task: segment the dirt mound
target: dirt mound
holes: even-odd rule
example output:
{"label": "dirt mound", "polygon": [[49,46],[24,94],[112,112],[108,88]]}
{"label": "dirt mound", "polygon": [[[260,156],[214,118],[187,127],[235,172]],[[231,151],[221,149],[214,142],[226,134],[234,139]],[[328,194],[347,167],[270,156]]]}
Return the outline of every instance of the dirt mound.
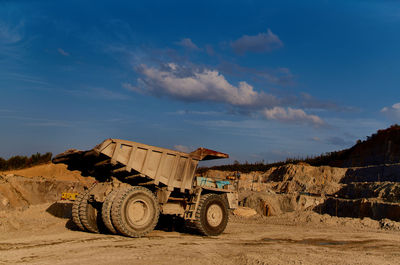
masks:
{"label": "dirt mound", "polygon": [[64,229],[65,225],[66,219],[70,217],[72,204],[68,202],[62,201],[54,203],[47,203],[35,205],[30,205],[29,207],[16,209],[0,210],[0,238],[7,238],[7,234],[13,233],[21,230],[25,230],[29,229],[31,232],[43,230],[41,231],[50,230],[52,226],[57,225]]}
{"label": "dirt mound", "polygon": [[18,208],[23,208],[32,205],[48,202],[54,202],[60,199],[62,192],[79,192],[83,190],[86,184],[76,181],[53,180],[36,177],[30,178],[19,176],[10,175],[5,176],[0,176],[0,210]]}
{"label": "dirt mound", "polygon": [[33,167],[17,170],[12,170],[8,171],[0,172],[1,175],[9,175],[11,174],[19,176],[23,176],[29,178],[39,177],[52,180],[76,181],[84,183],[90,183],[94,181],[94,179],[90,177],[83,177],[80,172],[75,170],[73,171],[67,169],[67,165],[59,164],[48,163],[46,164],[38,165]]}
{"label": "dirt mound", "polygon": [[291,164],[283,166],[271,170],[271,172],[264,180],[264,182],[272,182],[277,184],[272,186],[276,191],[288,193],[298,192],[318,194],[332,194],[338,191],[342,187],[339,183],[346,173],[347,169],[326,166],[316,167],[303,164]]}
{"label": "dirt mound", "polygon": [[330,226],[343,227],[341,226],[349,227],[355,229],[382,229],[387,230],[400,231],[400,222],[396,222],[388,219],[374,220],[368,217],[360,219],[361,218],[339,217],[333,216],[326,214],[320,214],[313,211],[295,211],[276,216],[265,218],[265,222],[272,224],[299,225],[309,225],[313,227],[323,227]]}
{"label": "dirt mound", "polygon": [[44,203],[47,202],[53,202],[59,200],[62,192],[78,192],[82,190],[93,183],[94,179],[90,177],[83,177],[79,171],[72,171],[68,170],[66,165],[60,164],[47,163],[47,164],[38,165],[30,168],[0,172],[0,210],[5,209],[9,209]]}

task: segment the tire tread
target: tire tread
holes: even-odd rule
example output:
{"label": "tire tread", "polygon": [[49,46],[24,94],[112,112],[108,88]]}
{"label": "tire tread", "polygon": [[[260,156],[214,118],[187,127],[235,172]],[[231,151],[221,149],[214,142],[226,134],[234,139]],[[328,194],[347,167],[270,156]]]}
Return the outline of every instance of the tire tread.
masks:
{"label": "tire tread", "polygon": [[[220,234],[213,233],[207,230],[202,222],[202,215],[207,213],[203,212],[206,210],[204,208],[209,200],[210,200],[214,197],[219,197],[220,201],[225,205],[225,209],[228,209],[227,203],[225,199],[220,197],[222,196],[217,194],[212,193],[208,193],[201,196],[198,207],[195,214],[195,218],[192,224],[192,228],[193,227],[201,234],[205,236],[215,236]],[[225,228],[228,221],[228,214],[226,210],[226,217],[225,215],[226,221],[224,222],[226,222],[225,226],[221,232],[222,233]]]}
{"label": "tire tread", "polygon": [[[112,204],[111,211],[111,216],[112,222],[117,231],[121,234],[125,236],[132,237],[141,237],[154,230],[155,227],[158,221],[159,216],[160,212],[158,206],[157,200],[153,193],[147,188],[138,186],[133,186],[135,187],[128,188],[118,193],[114,200]],[[142,191],[148,194],[156,203],[156,215],[154,216],[153,223],[146,230],[138,232],[128,228],[122,218],[123,218],[121,214],[122,210],[121,208],[124,201],[129,194],[135,191]]]}
{"label": "tire tread", "polygon": [[99,233],[100,231],[96,221],[96,223],[91,223],[88,218],[88,208],[90,192],[95,186],[96,185],[92,185],[92,187],[86,192],[84,196],[82,196],[82,200],[79,207],[79,217],[82,224],[85,228],[85,230],[86,230],[93,233]]}
{"label": "tire tread", "polygon": [[86,192],[80,193],[78,195],[73,203],[72,208],[72,220],[77,227],[82,231],[86,231],[86,229],[82,223],[80,218],[79,213],[80,205],[84,196],[86,195],[87,191]]}
{"label": "tire tread", "polygon": [[111,215],[111,210],[113,202],[118,193],[119,190],[114,190],[110,193],[108,194],[102,206],[102,212],[101,214],[103,222],[106,227],[112,234],[116,234],[118,233],[114,226],[112,222]]}

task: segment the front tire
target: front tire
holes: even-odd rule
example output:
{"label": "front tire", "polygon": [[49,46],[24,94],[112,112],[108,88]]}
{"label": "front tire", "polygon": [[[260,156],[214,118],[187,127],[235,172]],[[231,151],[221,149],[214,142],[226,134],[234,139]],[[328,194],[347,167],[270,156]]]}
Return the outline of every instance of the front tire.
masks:
{"label": "front tire", "polygon": [[141,237],[154,230],[159,218],[159,205],[153,193],[147,188],[136,186],[120,192],[116,196],[112,205],[111,212],[112,222],[117,231],[123,235],[131,237]]}
{"label": "front tire", "polygon": [[194,224],[197,230],[202,234],[208,236],[216,236],[221,234],[225,229],[227,225],[228,221],[228,207],[225,199],[221,195],[215,194],[206,194],[201,197],[195,216]]}

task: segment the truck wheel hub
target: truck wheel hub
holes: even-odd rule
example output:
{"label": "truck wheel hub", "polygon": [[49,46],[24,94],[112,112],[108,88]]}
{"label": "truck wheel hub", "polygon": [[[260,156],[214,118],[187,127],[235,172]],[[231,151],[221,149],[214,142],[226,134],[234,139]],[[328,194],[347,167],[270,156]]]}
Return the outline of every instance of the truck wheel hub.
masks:
{"label": "truck wheel hub", "polygon": [[135,226],[140,226],[146,224],[150,217],[150,213],[149,206],[146,201],[137,199],[139,200],[137,200],[130,202],[127,208],[127,216],[130,223],[131,223]]}
{"label": "truck wheel hub", "polygon": [[209,224],[210,225],[214,227],[218,226],[222,221],[223,216],[223,212],[221,207],[215,203],[208,208],[207,215],[207,220]]}

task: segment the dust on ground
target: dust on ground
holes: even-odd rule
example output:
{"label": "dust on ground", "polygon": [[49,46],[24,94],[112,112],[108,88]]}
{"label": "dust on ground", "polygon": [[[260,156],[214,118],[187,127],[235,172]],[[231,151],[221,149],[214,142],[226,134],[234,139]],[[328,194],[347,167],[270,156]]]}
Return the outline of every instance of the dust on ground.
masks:
{"label": "dust on ground", "polygon": [[0,230],[0,264],[147,264],[249,264],[395,264],[399,264],[400,256],[400,230],[389,228],[383,228],[377,220],[366,220],[364,224],[357,224],[349,218],[332,217],[311,212],[295,212],[273,217],[254,216],[250,218],[231,216],[228,226],[224,233],[217,237],[204,237],[191,234],[157,230],[142,238],[129,238],[115,235],[95,234],[77,231],[68,219],[69,204],[58,202],[56,207],[49,203],[32,206],[25,210],[0,212],[0,220],[13,220],[14,229]]}

